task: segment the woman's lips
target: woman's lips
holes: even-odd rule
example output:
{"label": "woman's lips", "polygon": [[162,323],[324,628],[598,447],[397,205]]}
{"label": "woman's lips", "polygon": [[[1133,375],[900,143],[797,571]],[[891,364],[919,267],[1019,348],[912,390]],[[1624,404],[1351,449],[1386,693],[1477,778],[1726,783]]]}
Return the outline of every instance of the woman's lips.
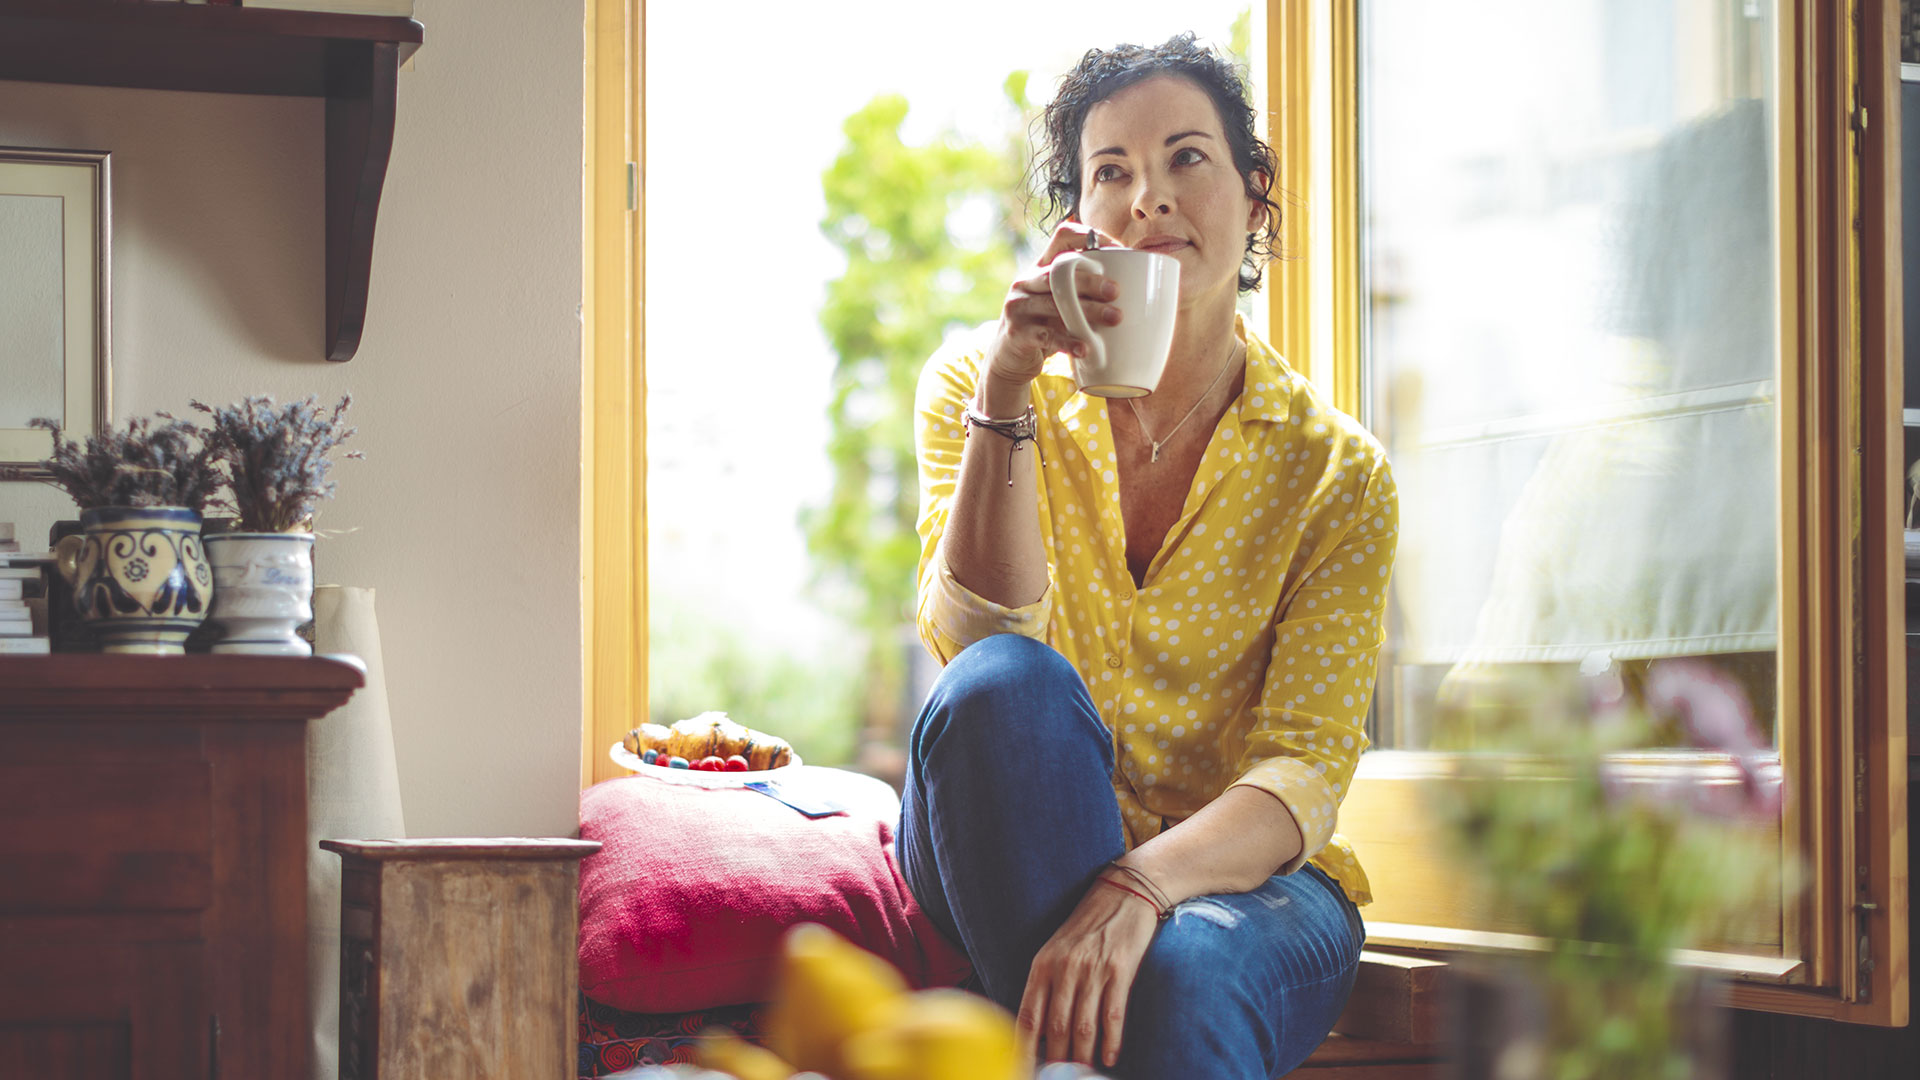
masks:
{"label": "woman's lips", "polygon": [[1137,250],[1151,251],[1163,253],[1170,253],[1183,248],[1189,247],[1190,243],[1182,238],[1170,236],[1154,236],[1133,245]]}

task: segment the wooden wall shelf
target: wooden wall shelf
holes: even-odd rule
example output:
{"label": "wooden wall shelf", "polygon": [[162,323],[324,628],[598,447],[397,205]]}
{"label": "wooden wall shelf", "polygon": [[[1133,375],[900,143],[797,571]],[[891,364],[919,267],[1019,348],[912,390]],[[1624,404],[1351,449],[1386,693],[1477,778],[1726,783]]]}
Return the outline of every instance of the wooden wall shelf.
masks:
{"label": "wooden wall shelf", "polygon": [[423,43],[423,27],[414,19],[117,0],[0,0],[0,79],[157,89],[324,97],[326,101],[326,357],[345,362],[356,353],[364,324],[376,216],[393,139],[398,67]]}

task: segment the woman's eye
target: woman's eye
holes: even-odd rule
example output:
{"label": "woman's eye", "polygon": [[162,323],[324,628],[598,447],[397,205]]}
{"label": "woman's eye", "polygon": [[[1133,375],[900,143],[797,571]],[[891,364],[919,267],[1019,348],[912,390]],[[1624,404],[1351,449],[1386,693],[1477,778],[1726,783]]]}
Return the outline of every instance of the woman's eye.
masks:
{"label": "woman's eye", "polygon": [[1199,164],[1205,160],[1205,155],[1195,147],[1184,147],[1177,151],[1173,158],[1173,164],[1178,165],[1188,165]]}
{"label": "woman's eye", "polygon": [[1093,179],[1097,182],[1104,182],[1118,179],[1121,174],[1116,165],[1108,164],[1097,168]]}

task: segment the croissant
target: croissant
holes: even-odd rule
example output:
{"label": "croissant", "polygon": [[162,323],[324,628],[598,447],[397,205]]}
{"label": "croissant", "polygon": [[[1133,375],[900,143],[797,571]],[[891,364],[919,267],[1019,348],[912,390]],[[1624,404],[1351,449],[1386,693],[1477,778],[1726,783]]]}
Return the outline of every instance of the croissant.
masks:
{"label": "croissant", "polygon": [[662,724],[644,723],[637,728],[630,730],[623,742],[625,749],[637,757],[642,756],[648,750],[662,751],[666,746],[670,733],[669,729]]}
{"label": "croissant", "polygon": [[790,745],[780,738],[728,721],[726,727],[720,731],[721,739],[713,752],[720,757],[740,756],[748,762],[748,769],[756,771],[779,767],[787,763],[791,755]]}
{"label": "croissant", "polygon": [[715,747],[721,740],[725,725],[731,722],[712,714],[704,714],[679,721],[672,725],[666,747],[668,754],[686,759],[690,762],[699,760],[715,753]]}
{"label": "croissant", "polygon": [[629,732],[623,745],[637,757],[650,749],[665,757],[678,757],[692,763],[708,757],[728,758],[737,755],[748,761],[748,769],[756,771],[782,767],[792,761],[792,747],[785,740],[747,727],[718,712],[711,712],[678,721],[670,727],[647,722]]}
{"label": "croissant", "polygon": [[773,736],[761,735],[758,740],[751,740],[742,755],[748,762],[749,770],[760,771],[784,766],[788,763],[792,753],[791,748],[785,741]]}

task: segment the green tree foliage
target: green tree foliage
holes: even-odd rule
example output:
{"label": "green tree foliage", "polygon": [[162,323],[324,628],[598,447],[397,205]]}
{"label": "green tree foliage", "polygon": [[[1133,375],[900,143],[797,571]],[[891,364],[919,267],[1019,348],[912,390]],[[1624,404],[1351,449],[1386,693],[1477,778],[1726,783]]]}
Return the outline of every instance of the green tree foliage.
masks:
{"label": "green tree foliage", "polygon": [[[819,319],[838,358],[832,378],[830,455],[834,480],[828,501],[802,515],[809,545],[822,579],[844,600],[848,615],[872,636],[867,689],[869,722],[889,723],[897,709],[904,665],[898,628],[911,621],[917,557],[917,480],[912,441],[913,400],[919,371],[949,333],[993,317],[1015,272],[1017,250],[1026,230],[1022,183],[1024,151],[1015,125],[1000,146],[945,137],[923,145],[907,145],[899,133],[909,105],[898,95],[881,95],[846,119],[844,149],[822,177],[827,210],[821,229],[847,257],[845,273],[829,284]],[[1009,78],[1005,87],[1014,110],[1026,110],[1024,73]]]}
{"label": "green tree foliage", "polygon": [[1252,10],[1250,6],[1243,9],[1235,18],[1230,28],[1227,45],[1227,50],[1234,63],[1240,67],[1244,78],[1250,67]]}
{"label": "green tree foliage", "polygon": [[722,709],[739,722],[778,734],[789,741],[809,764],[836,765],[851,761],[856,733],[852,721],[859,713],[858,660],[838,656],[819,661],[783,651],[777,642],[754,639],[748,629],[701,604],[656,593],[651,611],[651,660],[648,683],[650,719],[666,724],[712,709]]}

